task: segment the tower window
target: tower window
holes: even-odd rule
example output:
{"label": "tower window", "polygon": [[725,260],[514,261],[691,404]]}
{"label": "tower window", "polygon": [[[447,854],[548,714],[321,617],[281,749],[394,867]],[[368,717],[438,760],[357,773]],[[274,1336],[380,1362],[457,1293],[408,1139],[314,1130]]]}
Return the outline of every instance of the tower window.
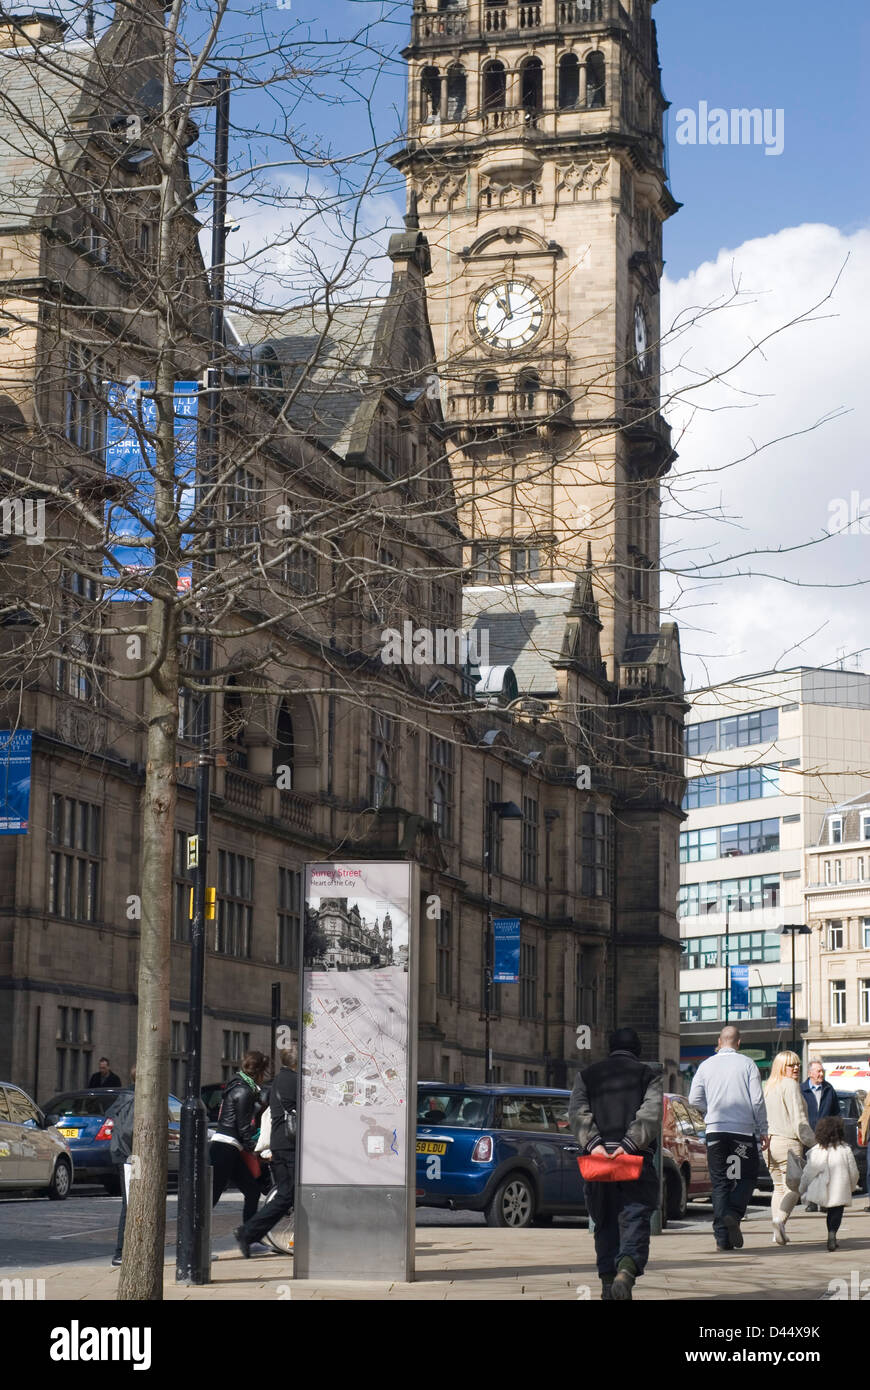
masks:
{"label": "tower window", "polygon": [[603,53],[597,51],[590,54],[586,61],[587,91],[587,109],[603,108],[606,103],[606,76],[605,59]]}
{"label": "tower window", "polygon": [[441,89],[441,76],[439,71],[436,67],[428,66],[423,69],[421,75],[421,119],[424,123],[436,121],[440,115]]}
{"label": "tower window", "polygon": [[488,64],[483,72],[484,82],[483,89],[484,93],[483,104],[486,111],[504,110],[506,101],[506,75],[505,66],[497,60]]}
{"label": "tower window", "polygon": [[534,57],[528,59],[523,65],[521,72],[522,105],[527,112],[535,112],[540,111],[543,105],[543,67],[540,59]]}
{"label": "tower window", "polygon": [[526,412],[535,410],[537,400],[537,395],[540,390],[540,379],[537,372],[530,369],[522,373],[517,381],[516,406],[518,411]]}
{"label": "tower window", "polygon": [[477,403],[477,412],[490,413],[495,412],[500,386],[499,379],[491,375],[479,380],[476,387]]}
{"label": "tower window", "polygon": [[461,65],[455,65],[448,70],[447,77],[447,120],[456,121],[463,119],[466,113],[466,77],[465,72]]}
{"label": "tower window", "polygon": [[572,52],[563,55],[559,62],[558,79],[558,105],[560,109],[574,109],[578,106],[580,85],[579,80],[580,69],[578,56]]}

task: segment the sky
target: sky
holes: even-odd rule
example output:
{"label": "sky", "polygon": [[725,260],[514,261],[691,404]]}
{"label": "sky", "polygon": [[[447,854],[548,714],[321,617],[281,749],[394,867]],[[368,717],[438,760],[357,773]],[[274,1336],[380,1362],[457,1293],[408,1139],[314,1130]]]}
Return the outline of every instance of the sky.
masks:
{"label": "sky", "polygon": [[[674,430],[680,457],[665,487],[663,617],[680,623],[686,675],[693,687],[776,666],[806,664],[870,668],[870,494],[866,374],[870,278],[870,147],[866,95],[870,88],[870,2],[844,0],[827,12],[816,0],[658,0],[655,9],[668,118],[670,188],[683,207],[665,226],[662,298],[662,351],[665,412]],[[406,67],[399,53],[409,34],[410,4],[383,0],[272,0],[249,12],[232,0],[225,50],[240,76],[233,97],[233,120],[249,130],[234,146],[238,157],[275,155],[271,134],[291,125],[325,161],[323,172],[306,169],[301,156],[264,174],[303,205],[311,185],[336,188],[337,173],[327,162],[397,138],[404,120]],[[305,288],[317,270],[304,254],[260,250],[271,232],[286,228],[287,212],[243,200],[251,181],[235,185],[233,250],[263,271],[257,290],[278,300]],[[366,215],[366,252],[381,253],[405,206],[400,179],[379,159],[374,176],[378,190]],[[314,74],[264,92],[240,84],[257,76],[266,37],[282,40]],[[723,132],[719,113],[742,108],[767,112],[760,143],[714,143]],[[341,206],[314,239],[327,266],[342,240]],[[350,265],[344,282],[351,291],[384,278],[384,260]],[[355,96],[339,84],[343,64],[353,59]],[[822,21],[835,13],[836,35]],[[211,7],[199,0],[202,21]]]}

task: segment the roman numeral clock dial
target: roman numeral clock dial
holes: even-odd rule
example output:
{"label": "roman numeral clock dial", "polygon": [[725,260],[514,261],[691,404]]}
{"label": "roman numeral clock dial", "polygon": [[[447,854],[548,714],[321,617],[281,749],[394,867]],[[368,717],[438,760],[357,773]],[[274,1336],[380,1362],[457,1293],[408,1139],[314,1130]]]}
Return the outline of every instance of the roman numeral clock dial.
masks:
{"label": "roman numeral clock dial", "polygon": [[543,304],[541,298],[533,288],[525,282],[512,280],[492,285],[481,293],[474,305],[473,322],[476,333],[480,340],[489,347],[505,350],[515,350],[531,343],[540,332],[543,321]]}

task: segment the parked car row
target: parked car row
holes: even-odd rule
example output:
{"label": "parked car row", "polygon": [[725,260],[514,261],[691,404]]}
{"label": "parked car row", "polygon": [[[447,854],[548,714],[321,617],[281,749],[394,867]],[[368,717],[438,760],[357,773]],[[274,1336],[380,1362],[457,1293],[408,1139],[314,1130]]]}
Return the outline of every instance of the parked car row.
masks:
{"label": "parked car row", "polygon": [[[482,1211],[491,1225],[518,1227],[550,1221],[554,1215],[585,1215],[585,1192],[577,1161],[581,1151],[568,1126],[569,1091],[534,1087],[448,1085],[422,1082],[418,1089],[416,1198],[418,1205]],[[675,1219],[684,1216],[688,1201],[709,1197],[710,1187],[705,1154],[703,1117],[680,1096],[666,1095],[663,1120],[663,1217]]]}
{"label": "parked car row", "polygon": [[[111,1159],[110,1146],[113,1124],[107,1113],[123,1088],[105,1087],[64,1093],[54,1097],[44,1107],[47,1122],[55,1127],[68,1144],[74,1159],[76,1177],[85,1182],[100,1181],[111,1195],[118,1195],[120,1190],[118,1177]],[[177,1178],[179,1162],[181,1102],[170,1094],[167,1121],[168,1169],[170,1180]]]}

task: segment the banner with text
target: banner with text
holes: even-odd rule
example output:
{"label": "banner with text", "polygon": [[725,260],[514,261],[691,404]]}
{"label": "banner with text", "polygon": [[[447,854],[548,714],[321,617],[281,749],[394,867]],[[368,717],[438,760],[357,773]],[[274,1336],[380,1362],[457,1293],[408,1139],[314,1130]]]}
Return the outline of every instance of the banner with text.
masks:
{"label": "banner with text", "polygon": [[520,934],[521,918],[495,918],[493,922],[495,949],[493,983],[517,983],[519,979],[520,951]]}
{"label": "banner with text", "polygon": [[0,834],[28,834],[32,747],[32,730],[20,730],[13,733],[9,731],[0,731]]}

